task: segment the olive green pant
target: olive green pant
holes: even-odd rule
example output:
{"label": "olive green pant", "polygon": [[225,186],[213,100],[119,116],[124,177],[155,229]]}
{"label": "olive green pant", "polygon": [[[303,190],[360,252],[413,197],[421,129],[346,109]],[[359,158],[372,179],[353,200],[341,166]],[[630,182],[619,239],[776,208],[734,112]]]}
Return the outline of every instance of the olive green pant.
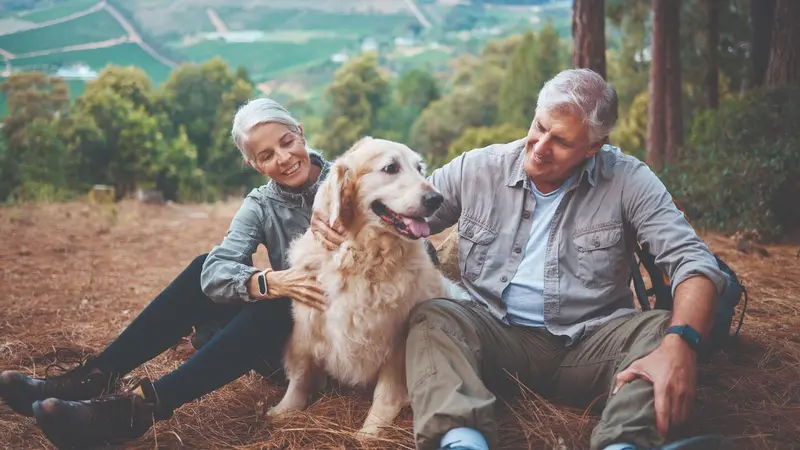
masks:
{"label": "olive green pant", "polygon": [[519,384],[508,375],[514,376],[529,389],[556,403],[583,407],[598,399],[603,410],[601,419],[591,435],[591,450],[601,449],[612,443],[625,442],[645,447],[662,444],[663,440],[657,432],[652,383],[639,379],[626,384],[611,397],[616,374],[628,367],[631,363],[653,351],[659,344],[670,322],[669,311],[651,311],[615,319],[568,348],[564,337],[554,336],[544,329],[504,325],[479,304],[433,299],[420,305],[412,311],[406,352],[407,380],[414,420],[414,436],[418,450],[438,449],[441,436],[454,427],[472,427],[483,433],[492,449],[497,448],[497,425],[495,419],[496,396],[511,387],[519,390]]}

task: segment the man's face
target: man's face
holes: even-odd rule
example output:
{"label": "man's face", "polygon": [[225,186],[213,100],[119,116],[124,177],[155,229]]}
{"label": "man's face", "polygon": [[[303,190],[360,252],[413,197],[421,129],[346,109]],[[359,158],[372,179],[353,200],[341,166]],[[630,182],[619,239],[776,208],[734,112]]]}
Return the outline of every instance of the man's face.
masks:
{"label": "man's face", "polygon": [[590,145],[588,133],[588,128],[578,116],[554,112],[542,112],[535,116],[527,136],[524,166],[526,172],[539,190],[544,193],[549,193],[559,188],[585,160],[593,156],[602,147],[602,142]]}

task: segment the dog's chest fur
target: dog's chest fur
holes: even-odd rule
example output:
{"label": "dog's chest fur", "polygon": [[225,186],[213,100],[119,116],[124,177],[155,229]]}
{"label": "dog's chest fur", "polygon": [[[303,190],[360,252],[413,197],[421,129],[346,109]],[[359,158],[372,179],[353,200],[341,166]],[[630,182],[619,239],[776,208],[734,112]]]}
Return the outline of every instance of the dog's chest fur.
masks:
{"label": "dog's chest fur", "polygon": [[429,260],[421,242],[410,242],[394,238],[388,243],[371,237],[369,246],[350,241],[335,254],[329,253],[327,258],[321,260],[317,270],[318,279],[328,296],[330,305],[324,313],[304,307],[296,308],[296,321],[307,330],[314,359],[319,366],[343,383],[350,385],[368,384],[374,381],[381,366],[387,361],[392,351],[405,337],[409,313],[415,305],[428,299],[445,295],[445,281]]}

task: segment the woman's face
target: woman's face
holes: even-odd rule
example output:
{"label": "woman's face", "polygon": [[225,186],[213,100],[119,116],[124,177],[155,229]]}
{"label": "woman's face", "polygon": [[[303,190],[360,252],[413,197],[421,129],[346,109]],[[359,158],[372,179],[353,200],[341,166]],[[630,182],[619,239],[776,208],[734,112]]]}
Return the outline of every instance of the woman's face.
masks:
{"label": "woman's face", "polygon": [[251,130],[244,144],[245,152],[249,157],[248,164],[260,172],[282,185],[295,188],[303,186],[310,178],[312,171],[309,155],[305,147],[305,142],[301,126],[298,132],[292,131],[288,126],[273,122],[259,124]]}

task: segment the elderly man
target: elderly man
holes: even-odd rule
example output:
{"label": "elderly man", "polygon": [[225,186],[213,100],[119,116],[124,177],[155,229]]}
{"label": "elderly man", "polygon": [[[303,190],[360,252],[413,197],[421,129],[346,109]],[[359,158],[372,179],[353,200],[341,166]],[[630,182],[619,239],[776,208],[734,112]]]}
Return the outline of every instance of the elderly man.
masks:
{"label": "elderly man", "polygon": [[[697,236],[656,175],[642,162],[605,143],[617,119],[616,93],[597,73],[584,69],[562,71],[542,87],[529,133],[524,139],[469,151],[432,173],[430,179],[446,200],[429,222],[433,234],[458,223],[458,250],[462,282],[475,301],[466,303],[432,298],[412,311],[407,347],[407,380],[414,417],[414,433],[417,449],[485,449],[497,446],[496,393],[514,384],[509,375],[549,399],[578,406],[604,397],[602,417],[591,437],[591,449],[712,448],[710,438],[665,444],[668,431],[689,416],[695,391],[697,346],[711,330],[716,301],[726,282],[709,248]],[[648,245],[658,264],[673,281],[674,311],[636,312],[628,283],[631,257],[637,242]],[[327,245],[337,245],[339,237],[316,219],[311,226],[327,235]]]}

